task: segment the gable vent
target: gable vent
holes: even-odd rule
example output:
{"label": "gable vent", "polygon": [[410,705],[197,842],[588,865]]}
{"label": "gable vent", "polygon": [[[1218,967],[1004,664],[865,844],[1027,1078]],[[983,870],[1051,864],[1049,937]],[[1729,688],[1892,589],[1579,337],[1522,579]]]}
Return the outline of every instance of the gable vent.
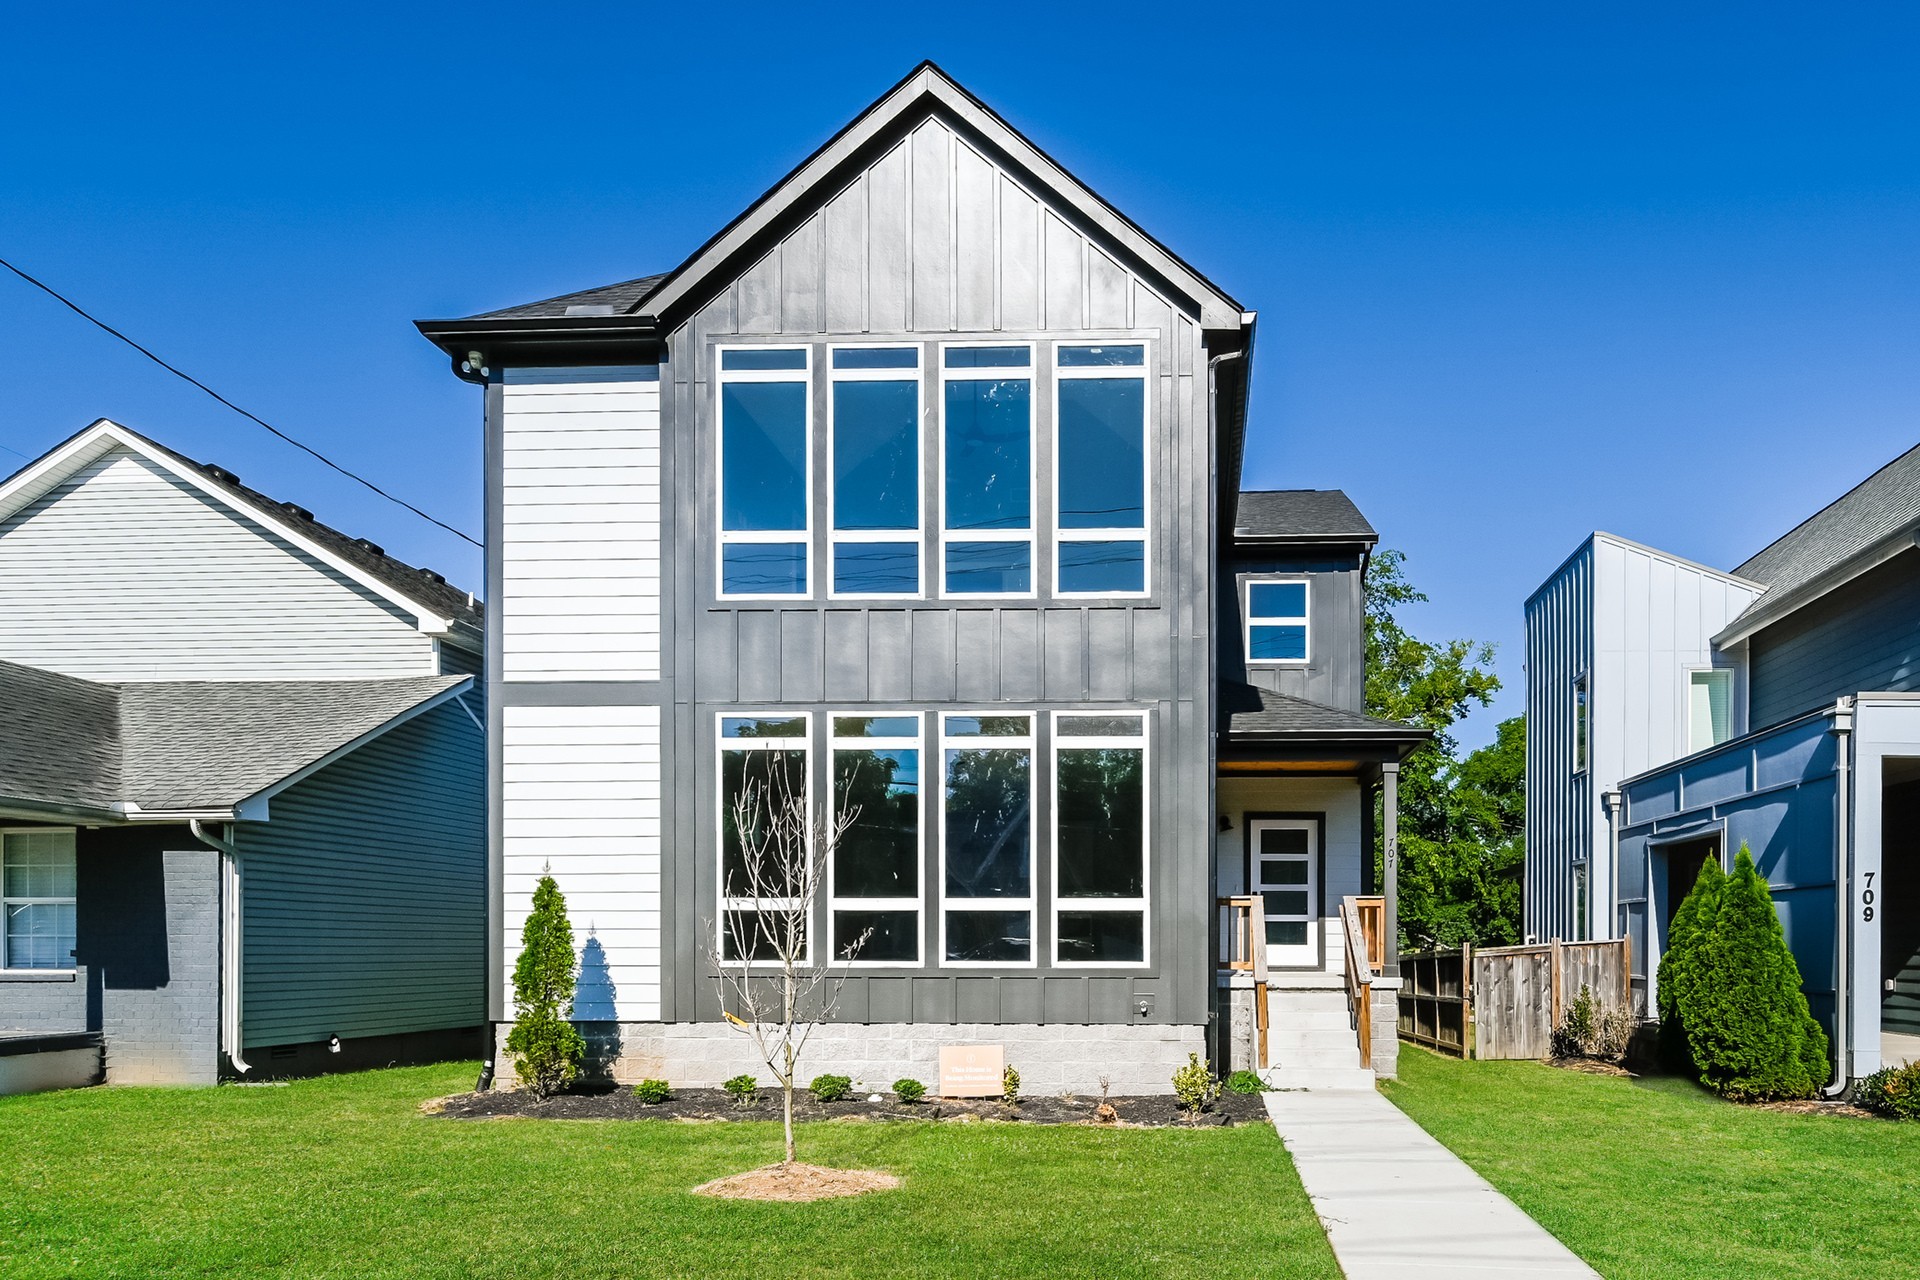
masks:
{"label": "gable vent", "polygon": [[296,517],[306,521],[313,521],[314,517],[311,511],[293,502],[283,502],[279,504],[283,510]]}
{"label": "gable vent", "polygon": [[204,473],[215,479],[224,483],[237,486],[240,482],[236,474],[215,464],[208,463],[200,466]]}
{"label": "gable vent", "polygon": [[384,548],[377,544],[365,538],[355,538],[354,545],[376,556],[385,556]]}

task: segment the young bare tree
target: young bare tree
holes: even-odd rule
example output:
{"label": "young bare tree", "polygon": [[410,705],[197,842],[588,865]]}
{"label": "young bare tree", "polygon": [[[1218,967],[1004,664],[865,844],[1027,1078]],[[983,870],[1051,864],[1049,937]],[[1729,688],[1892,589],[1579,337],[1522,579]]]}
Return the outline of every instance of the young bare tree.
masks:
{"label": "young bare tree", "polygon": [[817,954],[816,913],[834,851],[859,814],[857,808],[844,806],[830,818],[815,818],[806,793],[804,755],[777,750],[741,754],[740,775],[732,781],[723,834],[721,919],[706,948],[727,1020],[748,1034],[782,1090],[786,1164],[795,1162],[794,1103],[797,1063],[814,1029],[832,1015],[848,975],[848,964],[865,944],[872,930],[861,933],[836,957]]}

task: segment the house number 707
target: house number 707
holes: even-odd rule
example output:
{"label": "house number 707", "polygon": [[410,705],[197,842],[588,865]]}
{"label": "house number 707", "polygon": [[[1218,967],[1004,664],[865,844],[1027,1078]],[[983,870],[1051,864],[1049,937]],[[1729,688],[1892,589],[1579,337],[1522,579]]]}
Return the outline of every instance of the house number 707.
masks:
{"label": "house number 707", "polygon": [[1873,879],[1876,873],[1867,870],[1864,874],[1865,884],[1861,894],[1862,912],[1862,919],[1869,922],[1873,920],[1875,895],[1872,886]]}

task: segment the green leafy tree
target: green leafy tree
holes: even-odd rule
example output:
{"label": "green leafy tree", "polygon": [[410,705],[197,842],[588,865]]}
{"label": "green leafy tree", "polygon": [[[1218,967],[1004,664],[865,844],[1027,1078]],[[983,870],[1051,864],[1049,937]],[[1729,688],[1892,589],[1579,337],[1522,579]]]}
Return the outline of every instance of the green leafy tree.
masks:
{"label": "green leafy tree", "polygon": [[[1434,736],[1402,762],[1399,789],[1399,919],[1405,946],[1455,946],[1465,942],[1504,944],[1518,942],[1524,815],[1524,721],[1518,718],[1502,723],[1495,742],[1460,761],[1452,727],[1476,706],[1487,706],[1502,684],[1492,669],[1494,646],[1463,638],[1434,644],[1412,635],[1402,618],[1406,608],[1428,600],[1406,577],[1403,552],[1383,549],[1372,558],[1365,586],[1366,707],[1369,713],[1431,730]],[[1381,849],[1375,846],[1375,867],[1380,869]]]}
{"label": "green leafy tree", "polygon": [[584,1041],[571,1021],[577,960],[564,898],[551,875],[543,875],[535,888],[532,910],[522,929],[523,947],[513,973],[515,1024],[506,1043],[517,1077],[536,1094],[544,1098],[574,1080],[585,1051]]}

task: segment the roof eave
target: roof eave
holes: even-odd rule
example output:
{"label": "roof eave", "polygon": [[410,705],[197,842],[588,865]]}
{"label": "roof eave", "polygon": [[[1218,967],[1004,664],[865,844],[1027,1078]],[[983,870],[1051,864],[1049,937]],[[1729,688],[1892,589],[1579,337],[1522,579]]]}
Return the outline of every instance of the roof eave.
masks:
{"label": "roof eave", "polygon": [[1725,648],[1738,644],[1910,549],[1920,546],[1920,525],[1909,525],[1872,544],[1805,582],[1778,596],[1770,591],[1760,597],[1710,641],[1716,648]]}
{"label": "roof eave", "polygon": [[1234,547],[1296,549],[1302,547],[1319,547],[1344,550],[1370,550],[1379,543],[1379,534],[1299,534],[1269,535],[1249,534],[1236,530],[1233,534]]}
{"label": "roof eave", "polygon": [[478,351],[489,365],[558,365],[604,363],[642,363],[657,358],[664,337],[651,316],[575,316],[425,320],[416,322],[416,328],[451,358],[455,373],[469,381],[485,381],[478,371],[461,368],[472,352]]}

